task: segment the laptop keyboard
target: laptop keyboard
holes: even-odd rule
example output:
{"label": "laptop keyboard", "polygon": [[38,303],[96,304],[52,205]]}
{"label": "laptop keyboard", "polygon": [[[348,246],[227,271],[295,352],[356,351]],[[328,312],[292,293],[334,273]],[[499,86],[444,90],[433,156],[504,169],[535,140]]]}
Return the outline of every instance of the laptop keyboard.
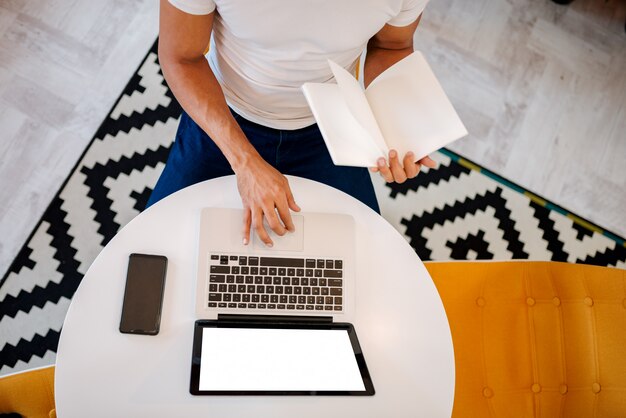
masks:
{"label": "laptop keyboard", "polygon": [[231,309],[238,309],[292,311],[343,311],[343,260],[302,258],[262,257],[222,254],[210,254],[208,308]]}

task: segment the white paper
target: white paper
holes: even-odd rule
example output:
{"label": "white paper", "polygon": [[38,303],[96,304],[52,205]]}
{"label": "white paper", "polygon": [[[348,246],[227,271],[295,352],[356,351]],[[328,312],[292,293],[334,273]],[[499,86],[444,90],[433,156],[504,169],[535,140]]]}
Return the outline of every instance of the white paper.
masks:
{"label": "white paper", "polygon": [[422,54],[414,52],[379,75],[364,92],[359,84],[350,73],[333,62],[328,61],[337,83],[305,83],[302,88],[323,136],[334,163],[338,165],[373,167],[381,156],[387,158],[389,149],[396,149],[402,159],[409,150],[415,154],[415,161],[466,135],[467,131]]}
{"label": "white paper", "polygon": [[378,76],[368,87],[365,94],[389,148],[397,150],[401,157],[410,151],[414,152],[416,161],[461,137],[467,135],[467,131],[421,52],[416,52],[397,63]]}
{"label": "white paper", "polygon": [[357,121],[344,100],[336,84],[327,83],[305,83],[303,87],[304,94],[310,104],[313,113],[333,161],[335,165],[364,167],[363,166],[376,166],[376,161],[381,155],[381,151],[374,143],[370,135],[361,124]]}

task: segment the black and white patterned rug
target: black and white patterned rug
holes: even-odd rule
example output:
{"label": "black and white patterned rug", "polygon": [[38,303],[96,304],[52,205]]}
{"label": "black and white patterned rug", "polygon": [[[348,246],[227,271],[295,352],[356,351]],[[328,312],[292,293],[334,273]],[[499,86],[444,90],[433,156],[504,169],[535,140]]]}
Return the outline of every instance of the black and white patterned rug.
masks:
{"label": "black and white patterned rug", "polygon": [[[155,44],[117,102],[3,278],[0,282],[0,375],[53,363],[63,321],[71,299],[83,276],[96,256],[117,231],[141,211],[163,167],[176,130],[181,109],[164,81],[157,59]],[[449,151],[443,150],[433,156],[439,163],[439,169],[422,172],[417,178],[400,185],[387,185],[377,176],[373,177],[383,216],[401,232],[423,260],[480,259],[512,259],[555,260],[626,268],[626,247],[623,239],[588,222]]]}

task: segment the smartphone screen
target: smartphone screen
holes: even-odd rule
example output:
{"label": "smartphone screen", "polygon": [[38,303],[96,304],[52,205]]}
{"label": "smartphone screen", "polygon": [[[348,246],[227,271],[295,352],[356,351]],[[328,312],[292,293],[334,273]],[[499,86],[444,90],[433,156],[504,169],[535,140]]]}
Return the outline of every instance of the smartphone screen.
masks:
{"label": "smartphone screen", "polygon": [[132,253],[129,258],[126,282],[120,326],[120,332],[124,333],[156,335],[159,331],[164,290],[167,265],[167,258],[163,256]]}

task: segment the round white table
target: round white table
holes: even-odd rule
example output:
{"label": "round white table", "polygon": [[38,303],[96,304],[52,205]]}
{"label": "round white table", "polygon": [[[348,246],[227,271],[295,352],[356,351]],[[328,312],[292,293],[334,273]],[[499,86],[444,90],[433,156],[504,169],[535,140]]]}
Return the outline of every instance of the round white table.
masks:
{"label": "round white table", "polygon": [[[322,184],[296,177],[289,177],[290,184],[302,211],[351,213],[356,223],[356,311],[354,323],[376,391],[373,397],[275,396],[192,396],[189,392],[190,370],[194,322],[197,245],[200,211],[204,206],[241,208],[234,175],[204,182],[179,191],[143,212],[122,229],[101,252],[88,271],[73,298],[62,329],[57,355],[55,385],[57,415],[62,418],[79,417],[296,417],[449,417],[452,411],[455,377],[452,340],[445,312],[436,288],[423,264],[402,236],[380,216],[352,197]],[[160,333],[156,336],[129,335],[118,332],[128,258],[131,252],[162,254],[169,259]]]}

